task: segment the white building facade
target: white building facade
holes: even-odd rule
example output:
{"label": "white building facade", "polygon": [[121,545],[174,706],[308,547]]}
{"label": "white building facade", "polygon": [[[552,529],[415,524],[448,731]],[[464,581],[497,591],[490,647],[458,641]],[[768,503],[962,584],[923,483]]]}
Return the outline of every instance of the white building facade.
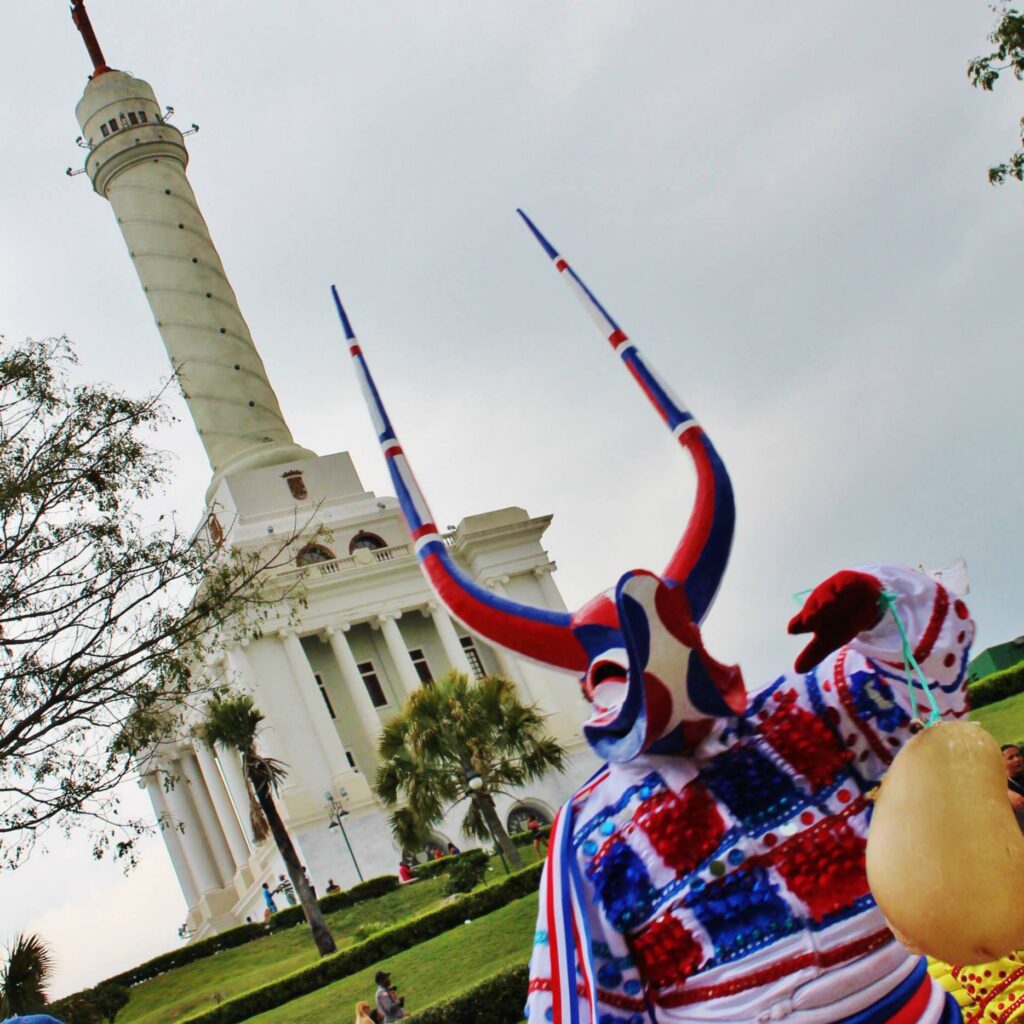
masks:
{"label": "white building facade", "polygon": [[[211,542],[252,550],[299,531],[292,565],[280,570],[280,586],[301,582],[306,606],[282,600],[279,614],[262,624],[260,638],[211,651],[206,668],[213,679],[224,678],[253,695],[267,722],[258,742],[263,752],[289,765],[279,804],[313,884],[322,892],[330,877],[345,888],[363,877],[395,872],[401,855],[370,785],[376,770],[376,733],[411,692],[453,669],[475,676],[498,673],[514,681],[524,701],[538,704],[549,730],[570,752],[570,769],[498,803],[498,812],[514,827],[516,810],[530,809],[547,818],[598,765],[579,734],[586,707],[573,681],[481,643],[452,620],[436,600],[420,569],[395,499],[365,491],[350,457],[344,452],[319,457],[294,442],[186,177],[187,153],[181,133],[165,121],[151,87],[131,75],[107,68],[80,6],[78,20],[96,67],[76,111],[89,151],[85,166],[96,192],[111,203],[214,473],[206,496]],[[247,817],[248,798],[239,757],[185,738],[160,749],[142,776],[184,897],[191,933],[199,938],[264,913],[260,886],[284,871],[273,842],[253,843]],[[532,517],[517,507],[466,517],[444,540],[465,572],[486,586],[527,604],[565,610],[542,539],[551,517]],[[462,845],[459,808],[438,827],[437,841]],[[351,857],[340,834],[330,827],[328,797],[343,803]]]}

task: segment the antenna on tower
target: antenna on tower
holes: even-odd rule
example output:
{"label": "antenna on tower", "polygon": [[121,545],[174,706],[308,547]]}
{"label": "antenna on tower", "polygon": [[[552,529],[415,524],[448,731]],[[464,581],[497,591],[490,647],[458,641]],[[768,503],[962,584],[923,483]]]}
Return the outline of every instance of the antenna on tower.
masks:
{"label": "antenna on tower", "polygon": [[72,20],[82,36],[87,50],[94,66],[93,77],[112,70],[106,63],[84,4],[84,0],[71,0],[71,10]]}

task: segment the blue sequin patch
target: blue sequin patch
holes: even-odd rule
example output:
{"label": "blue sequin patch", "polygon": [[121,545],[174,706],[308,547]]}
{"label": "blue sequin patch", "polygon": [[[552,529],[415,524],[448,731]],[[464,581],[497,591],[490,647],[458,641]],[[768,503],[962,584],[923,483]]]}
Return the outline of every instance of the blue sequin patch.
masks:
{"label": "blue sequin patch", "polygon": [[782,772],[774,763],[751,745],[739,745],[717,756],[706,765],[701,775],[702,780],[741,822],[748,831],[759,832],[789,818],[793,812],[804,805],[805,799],[797,789],[793,780]]}
{"label": "blue sequin patch", "polygon": [[601,986],[609,989],[618,987],[622,982],[622,973],[614,963],[608,963],[599,968],[597,974],[598,980]]}
{"label": "blue sequin patch", "polygon": [[545,931],[536,931],[534,938],[534,945],[546,945],[548,942],[548,933]]}
{"label": "blue sequin patch", "polygon": [[656,890],[652,887],[646,867],[634,851],[621,841],[614,841],[601,860],[587,867],[587,876],[593,881],[596,897],[603,907],[607,918],[617,930],[623,931],[632,923],[644,920],[650,913],[656,897]]}
{"label": "blue sequin patch", "polygon": [[686,901],[711,939],[715,949],[715,962],[726,962],[746,956],[752,951],[798,930],[800,926],[779,894],[764,867],[756,867],[731,873],[721,880],[710,885],[700,894],[691,894]]}
{"label": "blue sequin patch", "polygon": [[635,995],[641,992],[642,988],[642,983],[636,979],[631,979],[626,981],[624,986],[625,992],[629,995]]}
{"label": "blue sequin patch", "polygon": [[864,671],[858,671],[849,676],[850,692],[858,715],[868,722],[873,722],[884,732],[892,732],[909,724],[909,716],[905,710],[896,703],[893,688],[876,673]]}
{"label": "blue sequin patch", "polygon": [[592,856],[597,853],[599,848],[598,843],[592,840],[588,840],[582,847],[584,854],[588,856]]}

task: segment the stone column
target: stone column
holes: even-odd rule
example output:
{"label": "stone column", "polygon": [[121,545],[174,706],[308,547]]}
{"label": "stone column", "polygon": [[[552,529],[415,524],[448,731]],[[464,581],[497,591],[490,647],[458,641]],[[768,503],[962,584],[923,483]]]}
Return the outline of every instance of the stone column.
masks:
{"label": "stone column", "polygon": [[184,752],[179,760],[180,772],[187,781],[193,803],[197,812],[200,823],[223,886],[229,885],[234,875],[235,867],[221,824],[199,769],[197,760],[192,751]]}
{"label": "stone column", "polygon": [[[241,687],[254,695],[259,706],[258,682],[253,671],[248,654],[243,646],[230,646],[225,649],[224,659],[229,676],[239,683]],[[289,759],[283,750],[278,733],[272,723],[265,719],[261,726],[257,738],[257,749],[261,754],[289,764]],[[268,709],[262,708],[265,714]],[[285,785],[288,789],[287,779]]]}
{"label": "stone column", "polygon": [[[524,702],[528,704],[536,702],[536,698],[526,680],[526,676],[511,654],[496,644],[492,648],[502,674],[514,683],[521,692]],[[503,585],[509,581],[508,576],[486,579],[483,584],[505,599],[510,600]]]}
{"label": "stone column", "polygon": [[429,603],[428,611],[438,633],[447,657],[452,668],[457,671],[466,675],[471,682],[475,677],[467,657],[450,618],[445,610],[435,603]]}
{"label": "stone column", "polygon": [[350,627],[346,624],[339,627],[328,627],[323,634],[330,646],[338,666],[347,691],[363,728],[374,751],[381,726],[380,719],[367,691],[345,634]]}
{"label": "stone column", "polygon": [[188,797],[188,785],[181,772],[172,770],[176,778],[175,786],[165,792],[166,805],[173,828],[177,828],[179,824],[184,827],[184,833],[177,833],[197,891],[199,899],[220,888],[213,860],[204,842],[200,825]]}
{"label": "stone column", "polygon": [[240,754],[234,749],[220,747],[216,753],[232,803],[247,844],[251,849],[255,849],[255,842],[251,839],[250,804],[248,788],[242,768]]}
{"label": "stone column", "polygon": [[313,737],[319,745],[331,776],[349,768],[343,745],[320,693],[314,674],[296,632],[285,631],[280,634],[295,684],[311,724]]}
{"label": "stone column", "polygon": [[181,836],[176,827],[176,823],[171,819],[161,781],[156,771],[145,774],[139,784],[145,788],[149,796],[161,830],[161,834],[189,912],[195,908],[199,901],[198,891],[181,842]]}
{"label": "stone column", "polygon": [[248,863],[249,849],[227,789],[213,754],[204,743],[195,743],[195,752],[201,775],[211,799],[230,852],[236,870]]}
{"label": "stone column", "polygon": [[532,570],[538,582],[548,608],[559,611],[566,611],[566,605],[553,579],[552,574],[557,567],[553,562],[546,565],[536,567]]}
{"label": "stone column", "polygon": [[401,616],[401,612],[379,614],[374,623],[381,631],[391,657],[407,695],[421,688],[422,684],[414,666],[396,621]]}

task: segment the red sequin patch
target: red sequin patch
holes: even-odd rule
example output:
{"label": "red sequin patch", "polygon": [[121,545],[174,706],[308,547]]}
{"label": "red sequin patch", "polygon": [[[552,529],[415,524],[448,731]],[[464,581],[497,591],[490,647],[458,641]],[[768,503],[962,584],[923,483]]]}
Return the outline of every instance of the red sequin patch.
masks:
{"label": "red sequin patch", "polygon": [[652,986],[659,988],[683,984],[700,966],[704,958],[700,945],[675,917],[664,915],[653,922],[643,932],[631,938],[631,946],[642,977]]}
{"label": "red sequin patch", "polygon": [[771,854],[771,861],[790,889],[808,908],[812,919],[819,922],[828,915],[847,907],[869,892],[864,862],[865,840],[842,821],[826,819],[822,824],[796,836]]}
{"label": "red sequin patch", "polygon": [[760,732],[781,756],[816,789],[828,786],[851,758],[851,752],[841,746],[832,732],[818,716],[798,705],[796,690],[789,690],[785,694],[778,707],[767,720],[760,725]]}
{"label": "red sequin patch", "polygon": [[678,794],[670,791],[660,793],[642,802],[637,809],[634,821],[647,836],[651,844],[665,863],[678,872],[685,873],[692,871],[717,849],[726,831],[726,825],[712,797],[706,788],[698,782],[692,782]]}

